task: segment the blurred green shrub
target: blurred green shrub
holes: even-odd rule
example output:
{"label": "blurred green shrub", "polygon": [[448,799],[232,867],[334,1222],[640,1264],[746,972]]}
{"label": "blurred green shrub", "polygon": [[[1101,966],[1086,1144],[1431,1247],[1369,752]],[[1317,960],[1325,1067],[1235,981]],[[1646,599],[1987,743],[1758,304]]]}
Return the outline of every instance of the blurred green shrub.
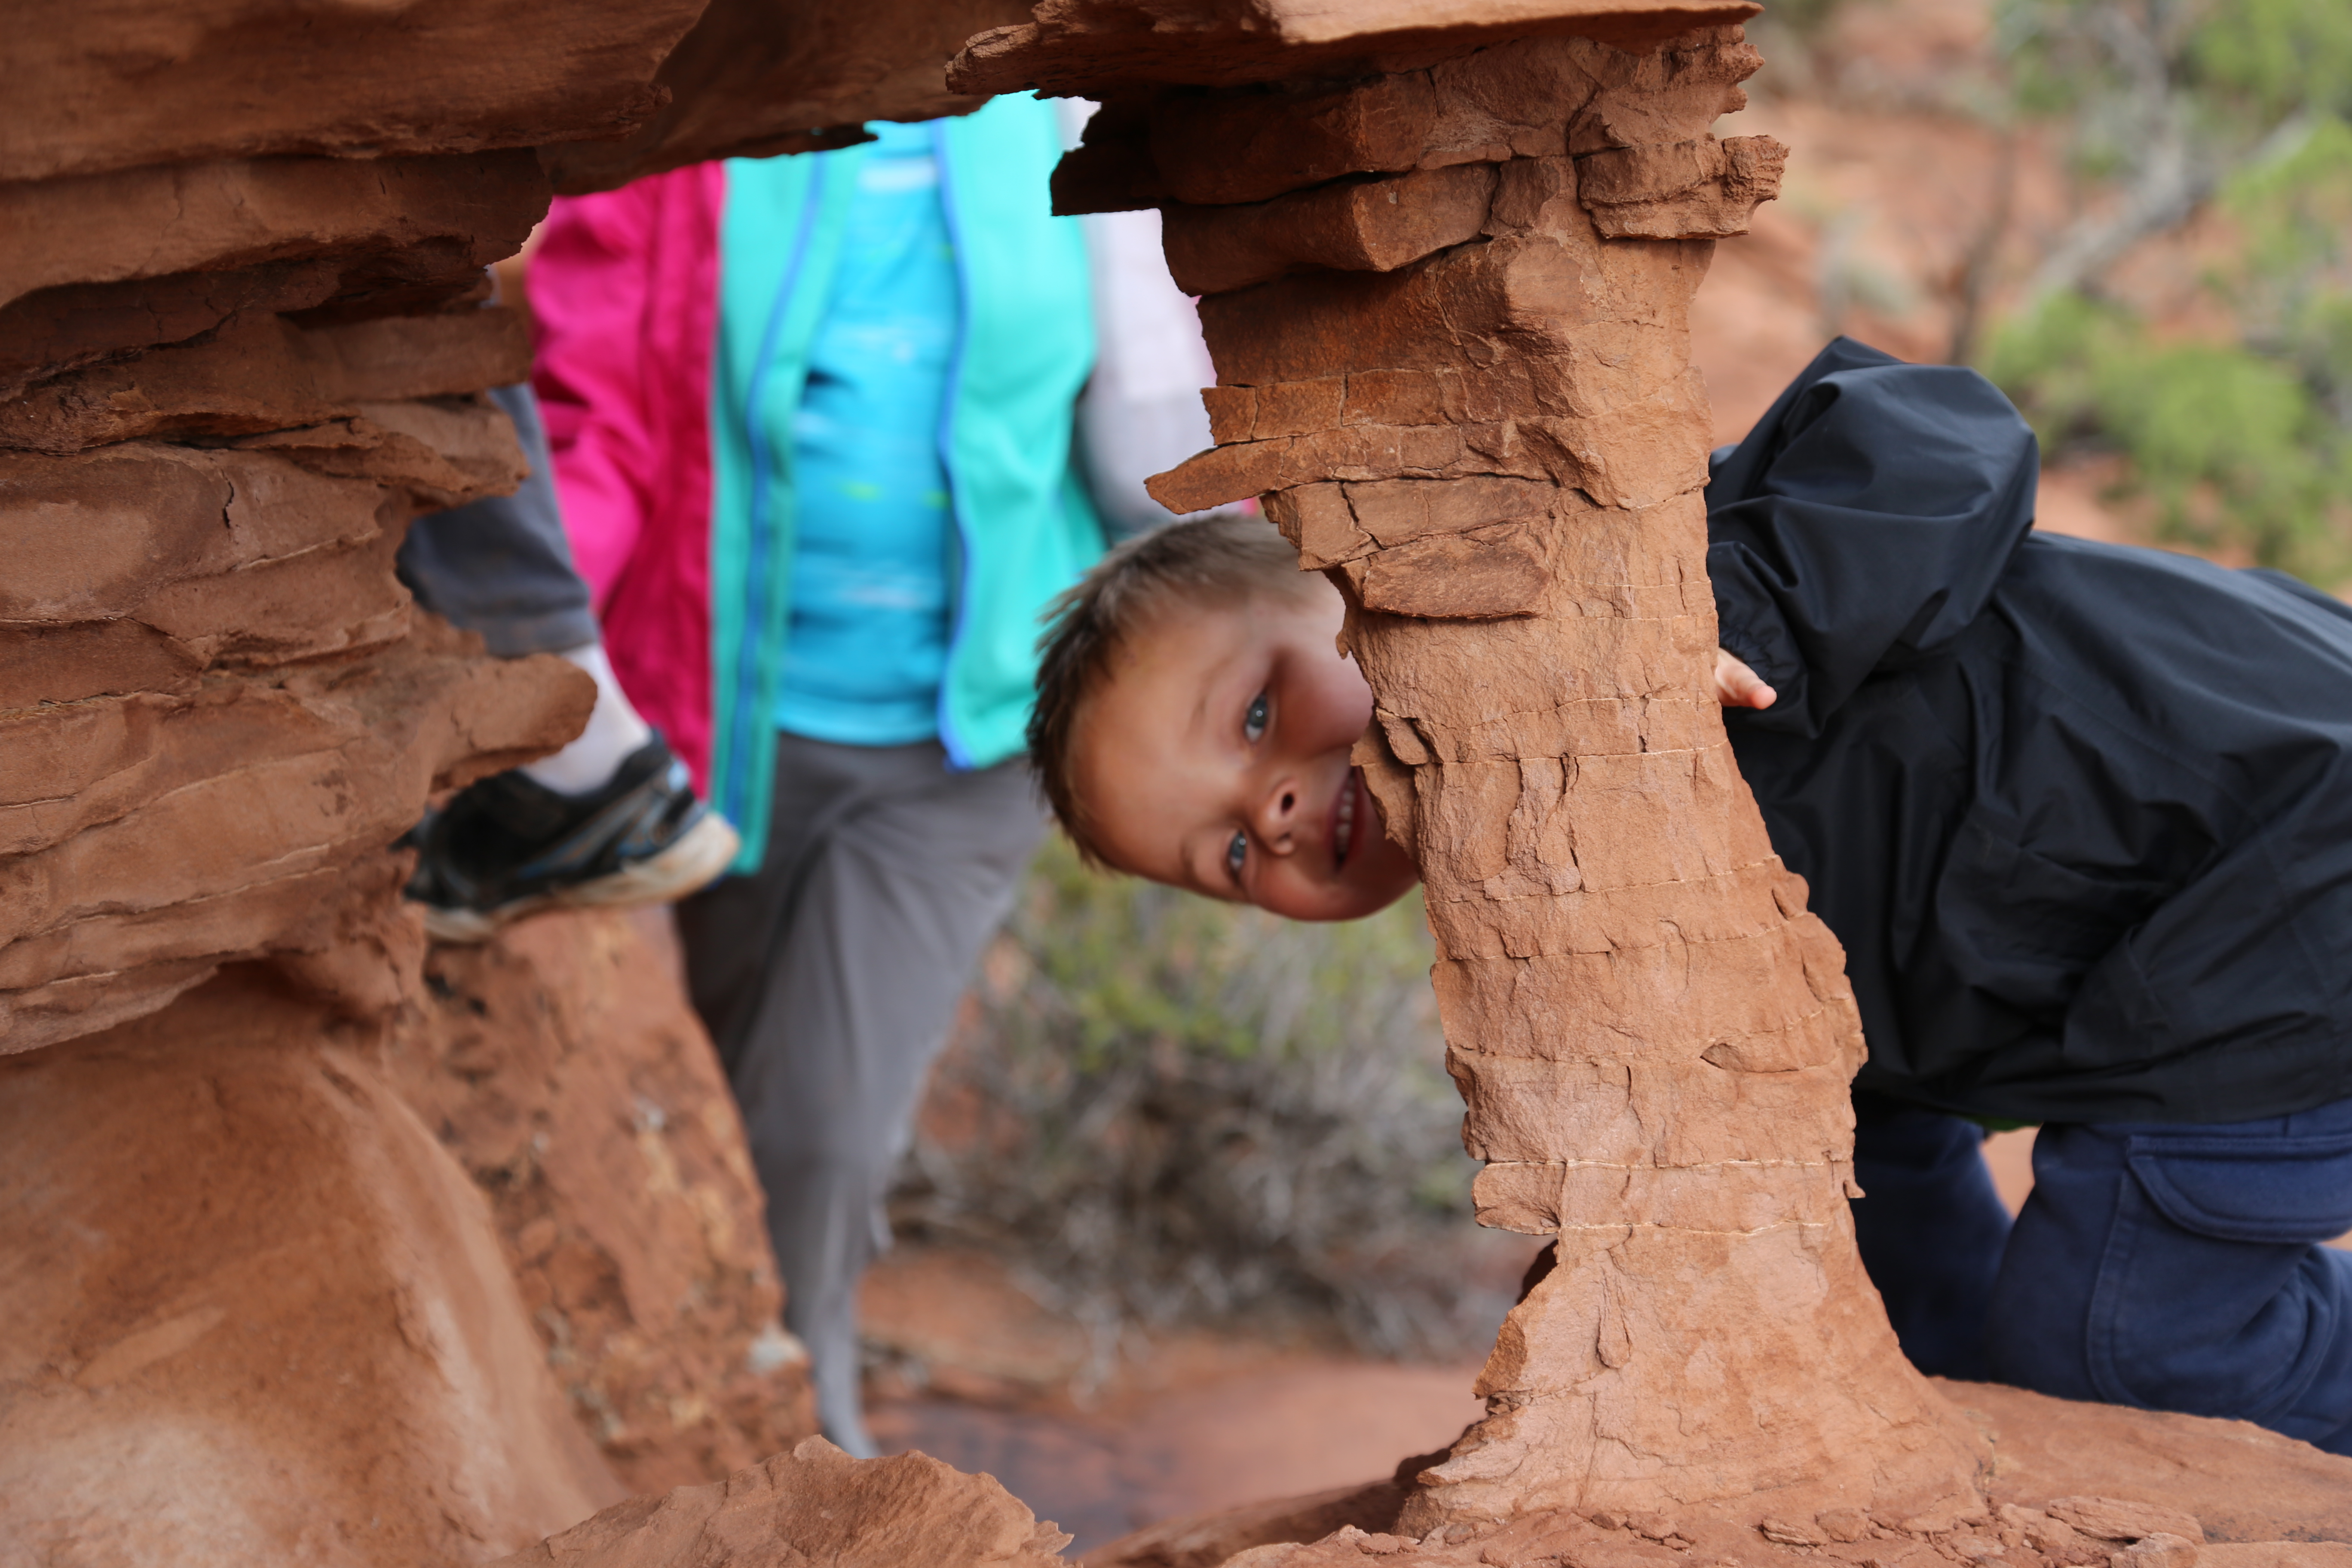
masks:
{"label": "blurred green shrub", "polygon": [[2332,588],[2352,576],[2352,442],[2326,408],[2323,390],[2291,358],[2243,344],[2157,341],[2125,308],[2065,293],[1996,333],[1984,368],[2033,422],[2047,457],[2096,449],[2119,452],[2128,462],[2127,486],[2155,499],[2165,535],[2210,547],[2242,546],[2257,560]]}
{"label": "blurred green shrub", "polygon": [[1461,1101],[1446,1076],[1427,973],[1433,952],[1417,897],[1362,922],[1311,926],[1086,868],[1058,836],[1040,857],[1014,916],[983,963],[976,1013],[943,1062],[893,1207],[894,1225],[929,1238],[976,1242],[1014,1258],[1067,1309],[1097,1324],[1231,1321],[1338,1334],[1375,1353],[1457,1354],[1486,1348],[1533,1243],[1479,1231],[1469,1216],[1469,1182],[1477,1168],[1460,1148]]}
{"label": "blurred green shrub", "polygon": [[[2352,122],[2333,113],[2308,120],[2274,156],[2248,165],[2224,188],[2223,205],[2243,238],[2240,263],[2210,279],[2236,309],[2250,345],[2293,370],[2310,389],[2319,410],[2340,432],[2352,429]],[[2352,32],[2352,4],[2343,6],[2347,32]],[[2347,92],[2352,92],[2352,59],[2347,60]]]}
{"label": "blurred green shrub", "polygon": [[[2352,578],[2352,5],[2343,0],[2248,0],[2200,5],[2179,0],[2006,0],[2000,16],[2020,111],[2064,120],[2080,174],[2110,189],[2054,247],[2034,299],[1991,338],[1982,363],[2034,422],[2048,456],[2105,449],[2126,458],[2126,486],[2153,498],[2167,535],[2203,545],[2244,548],[2257,560],[2334,588]],[[2211,205],[2225,217],[2230,244],[2201,282],[2236,331],[2196,341],[2160,338],[2103,283],[2104,274],[2131,246]]]}
{"label": "blurred green shrub", "polygon": [[2162,121],[2181,116],[2201,149],[2227,155],[2250,150],[2280,123],[2297,115],[2352,111],[2352,8],[2339,0],[1999,0],[1994,8],[1996,46],[2010,64],[2013,106],[2027,116],[2066,116],[2077,160],[2093,173],[2129,167],[2152,154],[2151,130],[2162,135]]}

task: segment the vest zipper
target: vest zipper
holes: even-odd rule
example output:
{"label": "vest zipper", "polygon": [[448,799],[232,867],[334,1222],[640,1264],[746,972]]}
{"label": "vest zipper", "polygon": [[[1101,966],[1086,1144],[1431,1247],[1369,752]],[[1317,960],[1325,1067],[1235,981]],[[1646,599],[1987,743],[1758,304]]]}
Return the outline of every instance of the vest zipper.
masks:
{"label": "vest zipper", "polygon": [[946,121],[929,127],[940,176],[938,188],[944,225],[949,236],[957,279],[959,310],[948,368],[938,435],[939,450],[956,534],[955,584],[948,649],[942,669],[937,715],[940,737],[950,768],[966,772],[973,767],[973,753],[955,725],[952,702],[953,680],[968,622],[971,563],[974,544],[954,468],[955,417],[974,305],[962,231],[954,195]]}
{"label": "vest zipper", "polygon": [[813,158],[802,219],[751,367],[744,402],[743,420],[751,460],[751,488],[743,626],[739,648],[729,763],[723,784],[721,815],[750,833],[745,808],[750,791],[749,769],[761,704],[757,700],[760,651],[766,636],[774,541],[768,508],[770,479],[777,462],[761,416],[767,381],[781,338],[782,326],[812,240],[824,194],[825,166],[821,158]]}

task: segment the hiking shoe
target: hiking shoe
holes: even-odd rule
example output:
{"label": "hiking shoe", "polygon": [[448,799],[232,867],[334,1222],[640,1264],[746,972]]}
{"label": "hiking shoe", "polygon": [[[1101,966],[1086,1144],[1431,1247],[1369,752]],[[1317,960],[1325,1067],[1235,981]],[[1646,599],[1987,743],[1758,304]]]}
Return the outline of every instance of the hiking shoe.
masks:
{"label": "hiking shoe", "polygon": [[419,861],[405,895],[425,906],[426,928],[436,942],[481,942],[515,920],[551,908],[624,905],[674,900],[702,888],[722,873],[740,847],[736,830],[694,795],[686,769],[657,734],[625,759],[610,782],[596,791],[575,795],[551,790],[515,769],[478,780],[427,816],[404,840],[419,849]]}

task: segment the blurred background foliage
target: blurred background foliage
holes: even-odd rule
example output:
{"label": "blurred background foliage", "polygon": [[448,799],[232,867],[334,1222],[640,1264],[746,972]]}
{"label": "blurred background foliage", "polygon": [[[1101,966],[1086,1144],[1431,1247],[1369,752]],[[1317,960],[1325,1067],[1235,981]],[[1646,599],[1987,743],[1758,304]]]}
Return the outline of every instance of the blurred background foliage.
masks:
{"label": "blurred background foliage", "polygon": [[[2038,427],[2047,460],[2072,476],[2095,472],[2117,529],[2091,531],[2285,568],[2335,591],[2352,586],[2352,0],[1770,0],[1750,29],[1767,62],[1749,85],[1760,106],[1723,129],[1777,133],[1795,146],[1781,201],[1759,213],[1755,236],[1723,246],[1694,320],[1717,407],[1761,412],[1758,394],[1795,370],[1722,311],[1780,303],[1768,273],[1811,272],[1818,331],[1852,331],[1906,357],[1977,364],[2004,387]],[[1773,366],[1742,386],[1732,350]],[[1706,364],[1709,310],[1725,351]]]}
{"label": "blurred background foliage", "polygon": [[1479,1231],[1470,1217],[1471,1162],[1458,1142],[1462,1103],[1446,1075],[1427,974],[1433,950],[1417,897],[1360,922],[1313,926],[1087,868],[1057,836],[1040,857],[1016,913],[985,961],[965,1026],[941,1065],[892,1211],[901,1236],[979,1245],[1022,1261],[1033,1287],[1108,1339],[1121,1323],[1158,1326],[1249,1319],[1256,1330],[1293,1331],[1381,1354],[1458,1355],[1483,1352],[1534,1244]]}
{"label": "blurred background foliage", "polygon": [[[1996,41],[2011,69],[2007,113],[2055,129],[2083,188],[2080,215],[2045,252],[2011,311],[1990,336],[1979,362],[2032,418],[2050,458],[2089,447],[2125,458],[2124,483],[2154,500],[2166,538],[2242,552],[2334,588],[2352,575],[2352,4],[2345,0],[2004,0],[1996,12]],[[2204,331],[2168,333],[2108,286],[2111,275],[2136,247],[2201,217],[2221,220],[2202,280],[2214,310]]]}

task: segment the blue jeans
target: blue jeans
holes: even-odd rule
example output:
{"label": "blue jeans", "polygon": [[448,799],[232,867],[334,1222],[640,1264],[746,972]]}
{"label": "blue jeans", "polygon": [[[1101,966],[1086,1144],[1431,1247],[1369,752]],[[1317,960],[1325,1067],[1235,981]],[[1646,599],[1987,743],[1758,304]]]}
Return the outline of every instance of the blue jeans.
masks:
{"label": "blue jeans", "polygon": [[2352,1256],[2319,1245],[2352,1228],[2352,1100],[2286,1116],[2233,1124],[2050,1124],[2036,1137],[2034,1189],[2012,1230],[1976,1156],[1977,1131],[1959,1120],[1858,1096],[1857,1177],[1870,1196],[1854,1205],[1864,1262],[1915,1363],[1943,1375],[1982,1376],[2063,1397],[2248,1420],[2338,1453],[2352,1453]]}
{"label": "blue jeans", "polygon": [[1882,1296],[1905,1353],[1922,1372],[1980,1382],[1991,1378],[1984,1325],[2012,1221],[1997,1194],[1981,1155],[1982,1130],[1972,1122],[1859,1090],[1853,1096],[1856,1117],[1855,1176],[1867,1195],[1852,1205],[1864,1265]]}

